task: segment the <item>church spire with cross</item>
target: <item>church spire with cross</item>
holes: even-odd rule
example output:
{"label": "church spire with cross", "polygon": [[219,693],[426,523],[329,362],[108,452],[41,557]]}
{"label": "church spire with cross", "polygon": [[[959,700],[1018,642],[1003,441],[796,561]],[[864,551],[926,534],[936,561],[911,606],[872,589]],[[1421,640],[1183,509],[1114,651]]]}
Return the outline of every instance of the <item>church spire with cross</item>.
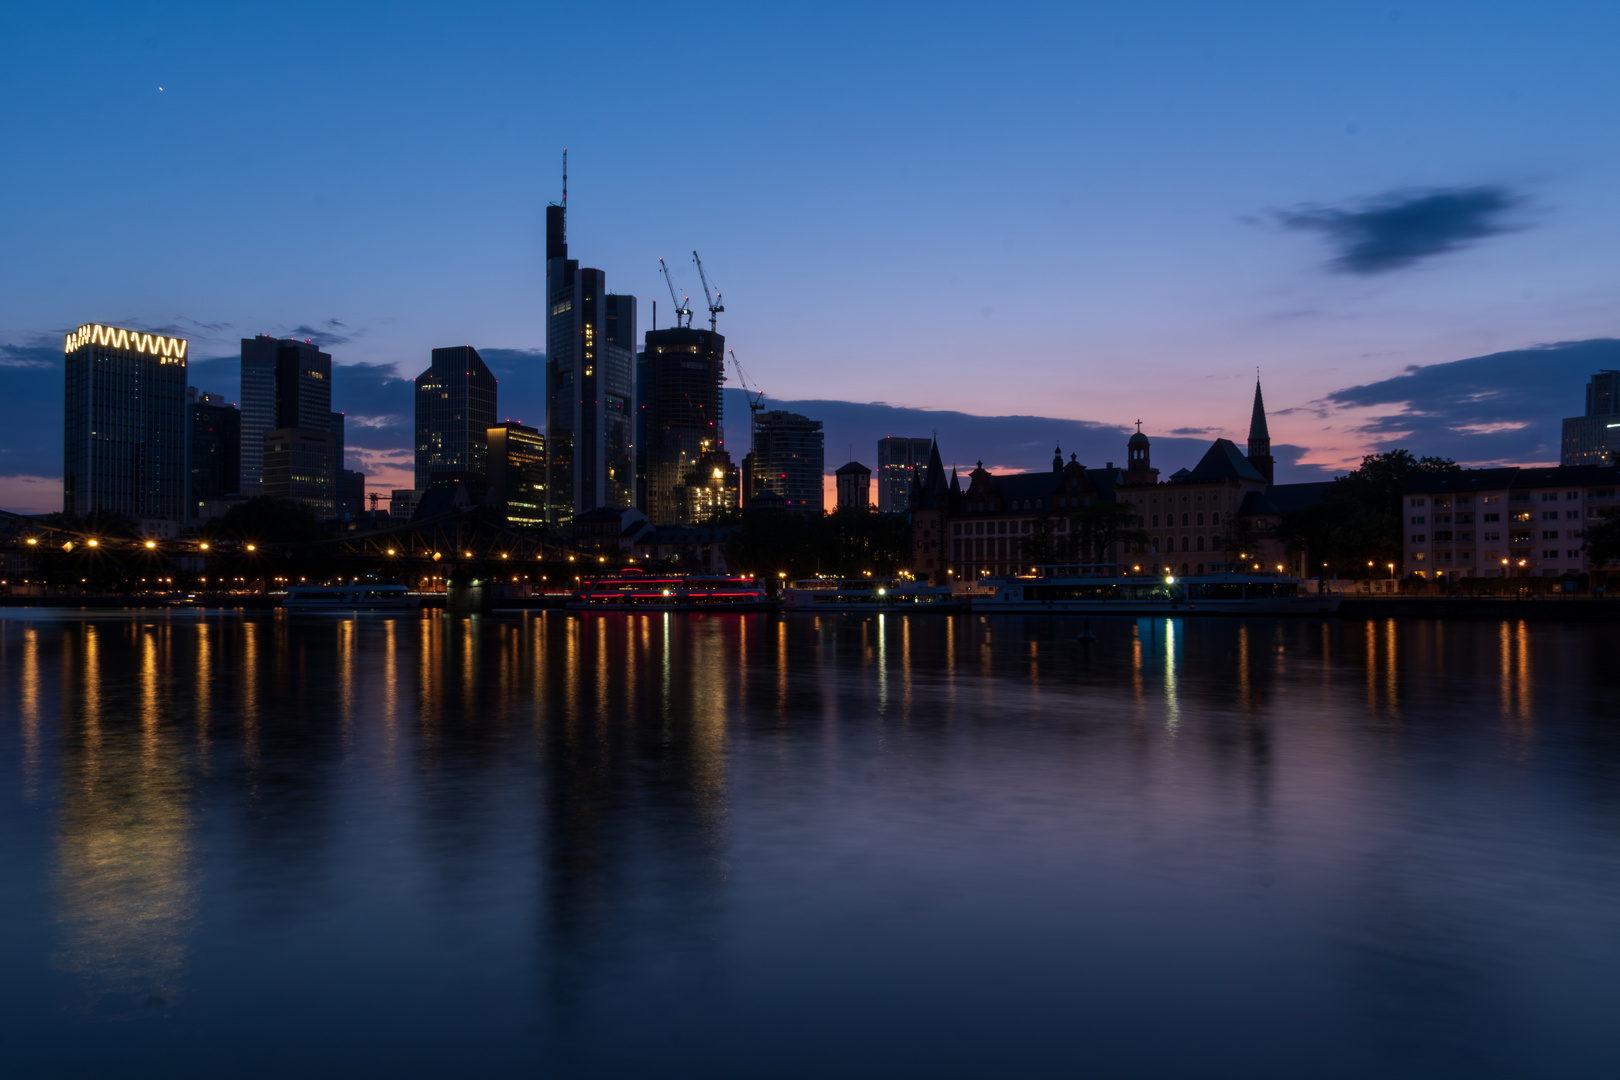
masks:
{"label": "church spire with cross", "polygon": [[1251,419],[1251,425],[1248,437],[1248,459],[1255,469],[1265,476],[1268,483],[1274,482],[1274,460],[1271,453],[1269,433],[1258,369]]}

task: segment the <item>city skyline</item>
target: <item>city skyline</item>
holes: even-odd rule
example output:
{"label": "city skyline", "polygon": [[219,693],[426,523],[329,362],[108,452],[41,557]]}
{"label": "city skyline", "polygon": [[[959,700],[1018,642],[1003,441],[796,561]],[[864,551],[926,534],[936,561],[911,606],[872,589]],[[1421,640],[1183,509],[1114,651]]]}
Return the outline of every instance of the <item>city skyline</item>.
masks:
{"label": "city skyline", "polygon": [[[1033,415],[1125,433],[1139,416],[1158,437],[1242,436],[1234,417],[1257,365],[1266,377],[1280,479],[1309,480],[1394,444],[1482,465],[1557,461],[1559,421],[1591,372],[1619,364],[1603,239],[1620,221],[1614,151],[1571,134],[1599,119],[1616,80],[1599,47],[1618,16],[1596,5],[1563,5],[1557,18],[1436,6],[1338,15],[1276,6],[1273,18],[1229,24],[1188,4],[1171,30],[1142,13],[1032,7],[998,28],[879,12],[873,28],[908,44],[879,61],[869,44],[807,29],[819,47],[762,60],[792,15],[772,13],[717,32],[735,71],[703,87],[723,121],[703,146],[653,123],[644,139],[660,170],[625,169],[618,145],[530,108],[584,71],[568,54],[543,76],[517,63],[519,44],[537,35],[594,33],[596,16],[494,9],[483,21],[393,28],[338,69],[296,49],[278,57],[308,78],[297,92],[236,80],[243,56],[268,55],[289,12],[249,27],[227,15],[107,13],[82,46],[96,62],[78,72],[46,64],[66,16],[44,9],[16,17],[19,62],[0,77],[37,105],[0,121],[20,157],[59,158],[86,143],[121,147],[134,169],[54,180],[22,172],[7,179],[14,202],[33,209],[10,227],[14,257],[0,295],[0,357],[26,414],[0,462],[0,505],[37,510],[56,472],[30,426],[60,405],[60,334],[90,319],[187,336],[200,370],[245,334],[310,337],[365,394],[370,376],[411,376],[431,347],[459,340],[510,358],[502,398],[523,401],[522,378],[544,362],[544,205],[555,197],[558,150],[572,146],[574,232],[625,295],[663,296],[656,260],[699,246],[728,303],[721,327],[777,408],[827,400],[984,417]],[[322,166],[294,179],[246,170],[141,171],[189,138],[186,153],[230,162],[251,138],[318,147]],[[630,76],[607,91],[607,108],[663,101],[655,60],[698,29],[628,26],[620,37]],[[342,394],[352,458],[380,491],[404,484],[388,456],[409,446],[390,414],[355,407]],[[391,61],[428,50],[490,57],[457,86],[417,89]],[[454,149],[483,166],[450,183],[419,162]],[[370,23],[338,12],[324,26],[333,40],[367,41]],[[1011,445],[998,466],[1032,467],[1039,454]],[[696,269],[672,256],[679,287],[697,295]],[[851,266],[879,269],[882,289],[855,287]],[[849,441],[838,417],[822,413],[831,447]],[[543,413],[526,405],[502,416],[540,425]],[[368,136],[346,141],[341,132],[363,114]],[[920,434],[914,420],[880,434]],[[93,238],[98,260],[76,257]]]}

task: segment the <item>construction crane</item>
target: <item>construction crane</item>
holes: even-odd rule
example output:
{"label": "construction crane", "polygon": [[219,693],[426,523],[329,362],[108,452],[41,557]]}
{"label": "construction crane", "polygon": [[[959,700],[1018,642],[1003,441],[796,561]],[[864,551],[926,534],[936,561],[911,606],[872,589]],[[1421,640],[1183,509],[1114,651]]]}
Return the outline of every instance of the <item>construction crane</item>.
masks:
{"label": "construction crane", "polygon": [[737,373],[751,414],[751,420],[756,417],[758,412],[762,407],[764,392],[752,390],[736,356],[734,350],[728,350]]}
{"label": "construction crane", "polygon": [[716,290],[710,299],[710,289],[698,253],[694,250],[692,254],[699,273],[710,315],[711,332],[716,332],[717,314],[725,310],[720,302],[721,294]]}
{"label": "construction crane", "polygon": [[672,299],[675,304],[677,327],[681,326],[681,316],[685,315],[687,320],[686,324],[689,328],[692,312],[686,304],[678,298],[669,270],[663,258],[659,259],[661,271],[665,277]]}

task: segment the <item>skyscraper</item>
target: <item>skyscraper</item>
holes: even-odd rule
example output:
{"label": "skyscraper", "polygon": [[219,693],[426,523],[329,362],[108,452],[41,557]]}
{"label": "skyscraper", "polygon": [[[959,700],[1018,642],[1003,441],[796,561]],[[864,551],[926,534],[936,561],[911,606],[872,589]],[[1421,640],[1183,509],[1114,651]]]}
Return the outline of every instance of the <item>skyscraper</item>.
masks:
{"label": "skyscraper", "polygon": [[124,513],[132,517],[182,521],[186,515],[187,468],[187,340],[87,323],[65,337],[64,512],[81,516],[103,512]]}
{"label": "skyscraper", "polygon": [[1587,386],[1585,395],[1586,405],[1584,416],[1564,419],[1562,425],[1561,464],[1567,466],[1589,464],[1608,465],[1613,452],[1620,449],[1620,439],[1615,436],[1620,430],[1620,371],[1604,370],[1593,375]]}
{"label": "skyscraper", "polygon": [[631,508],[636,501],[634,348],[636,337],[636,302],[634,296],[607,294],[602,270],[584,268],[567,256],[565,185],[563,203],[547,207],[547,303],[546,416],[548,525],[560,529],[576,514],[600,507]]}
{"label": "skyscraper", "polygon": [[187,393],[190,428],[189,461],[189,517],[200,517],[203,505],[238,493],[240,489],[240,411],[234,406],[226,403],[221,395],[203,393],[189,387]]}
{"label": "skyscraper", "polygon": [[428,490],[434,473],[469,474],[488,479],[487,430],[495,425],[497,381],[474,348],[469,346],[432,349],[430,366],[416,380],[416,424],[415,482],[418,490]]}
{"label": "skyscraper", "polygon": [[277,428],[263,434],[263,494],[275,498],[295,500],[309,506],[319,517],[331,517],[337,512],[338,480],[332,468],[334,456],[334,439],[328,430],[308,428]]}
{"label": "skyscraper", "polygon": [[273,429],[298,429],[326,432],[330,429],[332,357],[309,342],[260,335],[254,338],[241,340],[241,493],[251,495],[262,493],[264,434]]}
{"label": "skyscraper", "polygon": [[926,466],[933,441],[927,438],[888,437],[878,440],[877,465],[878,510],[882,513],[906,513],[909,508],[909,493],[912,480],[917,470]]}
{"label": "skyscraper", "polygon": [[538,530],[545,528],[546,445],[544,437],[536,429],[514,421],[508,421],[488,429],[487,433],[490,482],[502,511],[511,525]]}
{"label": "skyscraper", "polygon": [[819,515],[824,509],[824,439],[822,423],[791,412],[772,410],[757,414],[754,419],[751,455],[751,496],[765,489],[786,499],[788,510]]}
{"label": "skyscraper", "polygon": [[646,478],[643,510],[654,525],[696,524],[690,516],[695,509],[682,493],[688,477],[707,455],[709,468],[731,469],[729,454],[725,456],[723,437],[722,385],[724,378],[724,337],[713,331],[688,327],[674,327],[647,332],[639,369],[640,377],[637,393],[641,435],[637,447],[639,472]]}

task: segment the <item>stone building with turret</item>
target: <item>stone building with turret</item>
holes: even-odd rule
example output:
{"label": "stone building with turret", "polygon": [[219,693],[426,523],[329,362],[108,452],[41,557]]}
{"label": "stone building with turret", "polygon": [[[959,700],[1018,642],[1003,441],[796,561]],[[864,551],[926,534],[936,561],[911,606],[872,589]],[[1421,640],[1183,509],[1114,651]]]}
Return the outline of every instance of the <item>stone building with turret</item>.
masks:
{"label": "stone building with turret", "polygon": [[1072,453],[1067,463],[1058,449],[1050,471],[994,475],[978,464],[962,490],[953,474],[948,485],[936,443],[927,469],[919,471],[911,491],[915,574],[942,583],[1026,571],[1056,551],[1074,551],[1073,515],[1096,500],[1132,503],[1146,543],[1112,546],[1102,560],[1124,574],[1196,574],[1235,569],[1305,573],[1306,568],[1276,533],[1284,512],[1320,498],[1327,483],[1277,485],[1261,389],[1257,379],[1246,455],[1231,439],[1216,439],[1193,469],[1181,469],[1163,480],[1152,462],[1151,438],[1139,428],[1127,441],[1125,467],[1085,468]]}

